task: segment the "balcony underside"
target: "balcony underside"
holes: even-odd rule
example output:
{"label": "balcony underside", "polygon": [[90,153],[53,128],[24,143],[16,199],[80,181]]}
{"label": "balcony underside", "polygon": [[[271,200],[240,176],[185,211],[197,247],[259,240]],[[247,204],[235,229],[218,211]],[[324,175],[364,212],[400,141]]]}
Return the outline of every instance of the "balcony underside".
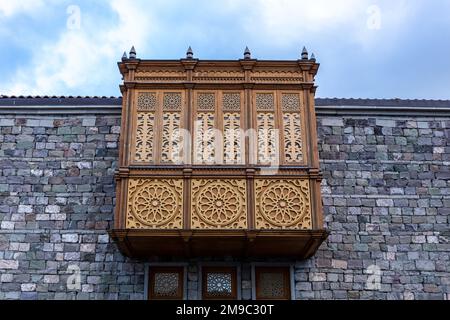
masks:
{"label": "balcony underside", "polygon": [[207,256],[259,257],[291,257],[297,259],[307,259],[315,253],[320,245],[327,237],[329,233],[325,230],[256,230],[252,231],[242,230],[149,230],[127,229],[115,229],[109,231],[110,235],[124,255],[133,258],[168,257],[203,257]]}

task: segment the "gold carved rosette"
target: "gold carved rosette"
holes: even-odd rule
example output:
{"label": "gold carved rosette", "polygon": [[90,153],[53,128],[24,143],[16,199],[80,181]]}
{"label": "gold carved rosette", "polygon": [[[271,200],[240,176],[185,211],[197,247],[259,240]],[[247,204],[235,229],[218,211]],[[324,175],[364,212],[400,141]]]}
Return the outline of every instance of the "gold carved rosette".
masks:
{"label": "gold carved rosette", "polygon": [[247,206],[246,202],[247,193],[245,180],[239,180],[231,179],[228,180],[194,179],[191,184],[191,229],[247,229]]}
{"label": "gold carved rosette", "polygon": [[181,229],[183,225],[183,180],[179,179],[144,179],[130,179],[128,183],[128,198],[127,200],[128,206],[126,222],[126,227],[133,229]]}
{"label": "gold carved rosette", "polygon": [[255,207],[256,229],[311,229],[311,217],[310,194],[309,181],[296,179],[288,180],[264,179],[255,179]]}

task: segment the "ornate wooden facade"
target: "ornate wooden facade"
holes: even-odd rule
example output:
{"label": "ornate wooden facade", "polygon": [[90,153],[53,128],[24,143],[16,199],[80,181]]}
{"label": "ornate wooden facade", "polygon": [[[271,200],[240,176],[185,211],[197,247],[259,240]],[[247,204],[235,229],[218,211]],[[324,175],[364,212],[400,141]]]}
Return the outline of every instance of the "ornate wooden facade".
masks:
{"label": "ornate wooden facade", "polygon": [[137,60],[134,55],[124,59],[118,65],[124,81],[121,87],[123,98],[119,168],[116,176],[117,192],[114,228],[109,232],[125,255],[135,257],[162,256],[289,256],[304,258],[311,256],[328,234],[323,228],[320,188],[321,174],[319,170],[314,102],[314,78],[319,66],[314,59],[303,58],[291,61],[263,61],[250,58],[248,53],[244,59],[232,61],[193,59],[192,55],[180,60]]}

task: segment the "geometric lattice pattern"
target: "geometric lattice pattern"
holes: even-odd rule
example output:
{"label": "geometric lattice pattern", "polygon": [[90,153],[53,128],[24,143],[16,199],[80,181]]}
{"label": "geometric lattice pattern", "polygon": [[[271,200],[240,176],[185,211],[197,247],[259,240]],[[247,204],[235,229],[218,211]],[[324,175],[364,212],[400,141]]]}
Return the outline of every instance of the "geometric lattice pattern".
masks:
{"label": "geometric lattice pattern", "polygon": [[255,267],[256,282],[256,299],[274,299],[278,300],[283,299],[289,299],[290,295],[290,280],[289,267],[273,267],[275,268]]}
{"label": "geometric lattice pattern", "polygon": [[182,101],[182,96],[181,92],[166,92],[168,93],[164,93],[163,100],[163,110],[174,111],[181,111]]}
{"label": "geometric lattice pattern", "polygon": [[197,110],[200,111],[214,111],[215,109],[215,93],[200,93],[198,94],[197,103]]}
{"label": "geometric lattice pattern", "polygon": [[137,229],[181,229],[183,225],[183,179],[148,179],[138,178],[136,179],[129,179],[128,190],[128,206],[126,224],[126,228]]}
{"label": "geometric lattice pattern", "polygon": [[257,229],[311,229],[310,191],[309,186],[309,181],[306,179],[289,179],[284,180],[270,179],[255,179],[255,224]]}
{"label": "geometric lattice pattern", "polygon": [[171,300],[176,299],[183,299],[184,275],[184,271],[183,267],[155,267],[151,266],[149,269],[149,289],[148,291],[149,295],[149,299],[167,299]]}
{"label": "geometric lattice pattern", "polygon": [[237,294],[236,267],[202,267],[202,299],[236,299]]}
{"label": "geometric lattice pattern", "polygon": [[284,277],[282,273],[261,273],[259,279],[259,295],[270,298],[280,298],[285,295],[284,288]]}
{"label": "geometric lattice pattern", "polygon": [[256,96],[256,110],[259,111],[274,111],[275,106],[274,99],[274,94],[270,93],[257,93]]}
{"label": "geometric lattice pattern", "polygon": [[300,98],[299,94],[295,93],[285,93],[283,94],[282,95],[282,111],[287,112],[296,112],[300,111]]}
{"label": "geometric lattice pattern", "polygon": [[223,107],[223,111],[240,111],[241,107],[240,97],[240,93],[223,93],[223,99],[222,97]]}
{"label": "geometric lattice pattern", "polygon": [[231,296],[232,292],[232,275],[229,273],[216,273],[208,272],[206,278],[207,284],[206,288],[208,295],[221,297],[224,296]]}
{"label": "geometric lattice pattern", "polygon": [[154,294],[158,296],[173,297],[177,295],[179,283],[179,274],[177,273],[159,272],[161,273],[155,273],[154,278]]}
{"label": "geometric lattice pattern", "polygon": [[222,179],[218,180],[208,179],[193,179],[191,183],[191,229],[243,229],[247,228],[246,184],[245,180]]}
{"label": "geometric lattice pattern", "polygon": [[141,92],[138,94],[137,105],[137,110],[140,111],[155,111],[157,106],[157,94],[154,92]]}

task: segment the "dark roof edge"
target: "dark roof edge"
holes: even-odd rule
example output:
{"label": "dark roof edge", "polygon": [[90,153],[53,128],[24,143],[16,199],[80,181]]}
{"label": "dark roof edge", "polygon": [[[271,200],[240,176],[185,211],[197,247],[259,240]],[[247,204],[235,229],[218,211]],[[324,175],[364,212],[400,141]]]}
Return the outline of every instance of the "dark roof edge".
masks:
{"label": "dark roof edge", "polygon": [[[416,100],[394,99],[360,99],[319,98],[315,99],[317,115],[352,115],[357,116],[376,115],[381,116],[385,115],[394,116],[422,116],[433,117],[450,116],[450,100]],[[0,96],[0,114],[20,114],[41,115],[64,114],[120,114],[122,101],[121,97],[12,97]]]}

